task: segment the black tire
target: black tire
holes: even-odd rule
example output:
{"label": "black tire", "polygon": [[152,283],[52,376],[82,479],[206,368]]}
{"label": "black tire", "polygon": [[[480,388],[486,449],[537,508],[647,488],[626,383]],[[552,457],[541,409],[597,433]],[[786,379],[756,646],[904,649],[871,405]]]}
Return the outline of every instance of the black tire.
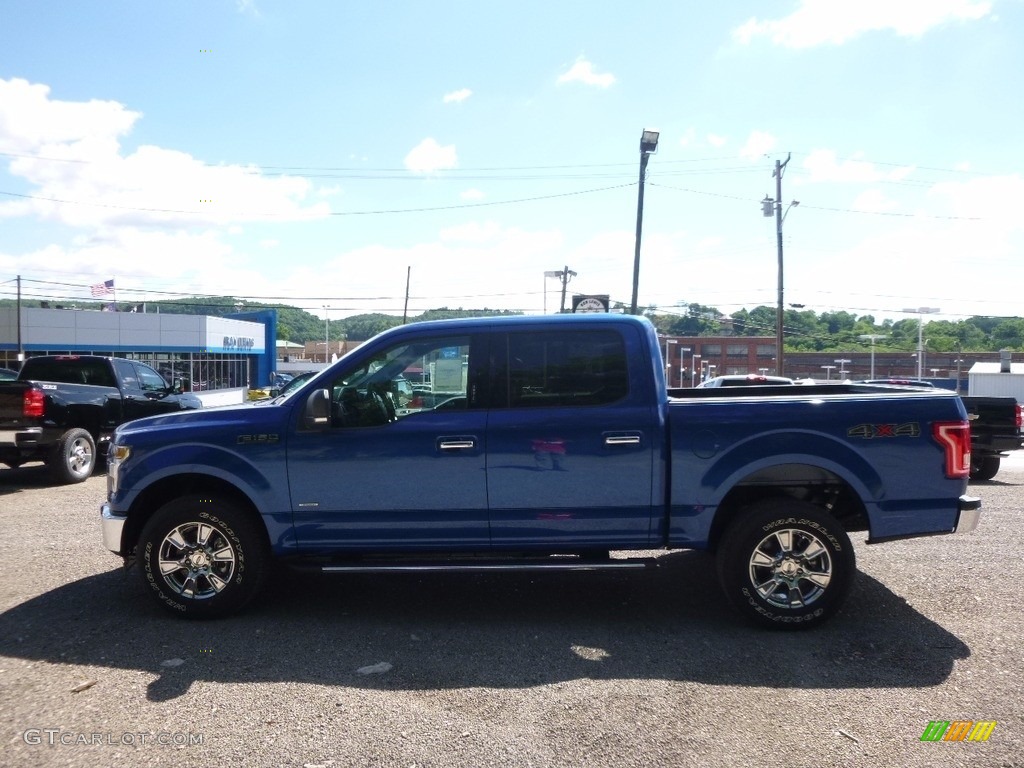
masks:
{"label": "black tire", "polygon": [[186,496],[167,503],[156,512],[145,525],[138,543],[138,558],[142,579],[151,594],[167,610],[187,618],[218,618],[239,610],[257,594],[265,579],[269,558],[269,552],[265,536],[254,520],[231,502],[213,497]]}
{"label": "black tire", "polygon": [[847,534],[832,516],[820,508],[805,502],[783,499],[771,499],[753,504],[741,511],[723,535],[717,554],[717,566],[720,583],[729,601],[748,619],[762,626],[787,629],[808,628],[819,625],[839,610],[849,590],[856,569],[854,552]]}
{"label": "black tire", "polygon": [[54,482],[61,484],[71,484],[84,482],[91,476],[96,465],[97,458],[95,441],[90,433],[85,429],[75,428],[64,433],[52,447],[47,462],[49,472]]}
{"label": "black tire", "polygon": [[996,455],[984,455],[975,457],[972,455],[970,471],[970,479],[976,481],[985,481],[990,480],[998,473],[1000,466],[1000,456]]}

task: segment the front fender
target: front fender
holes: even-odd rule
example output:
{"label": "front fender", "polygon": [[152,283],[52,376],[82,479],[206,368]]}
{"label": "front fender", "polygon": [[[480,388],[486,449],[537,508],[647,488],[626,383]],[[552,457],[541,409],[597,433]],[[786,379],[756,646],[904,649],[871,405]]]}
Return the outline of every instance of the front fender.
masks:
{"label": "front fender", "polygon": [[131,508],[135,500],[149,488],[170,478],[183,475],[203,475],[220,480],[236,488],[247,497],[260,514],[291,509],[287,489],[286,462],[282,460],[280,447],[255,447],[245,455],[211,444],[178,444],[164,448],[155,448],[137,460],[130,459],[118,469],[117,488],[109,500],[114,511],[126,511]]}

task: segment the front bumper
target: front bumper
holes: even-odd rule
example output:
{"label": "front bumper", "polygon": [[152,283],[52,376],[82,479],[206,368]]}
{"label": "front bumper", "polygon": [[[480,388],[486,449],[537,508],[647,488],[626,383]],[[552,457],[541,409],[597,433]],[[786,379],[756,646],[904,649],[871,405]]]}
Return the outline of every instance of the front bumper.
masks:
{"label": "front bumper", "polygon": [[101,504],[101,517],[103,544],[106,548],[115,553],[122,554],[122,536],[127,517],[115,514],[108,503]]}
{"label": "front bumper", "polygon": [[959,513],[957,523],[954,529],[954,533],[967,533],[972,531],[977,527],[980,517],[981,502],[980,498],[962,495],[959,500]]}

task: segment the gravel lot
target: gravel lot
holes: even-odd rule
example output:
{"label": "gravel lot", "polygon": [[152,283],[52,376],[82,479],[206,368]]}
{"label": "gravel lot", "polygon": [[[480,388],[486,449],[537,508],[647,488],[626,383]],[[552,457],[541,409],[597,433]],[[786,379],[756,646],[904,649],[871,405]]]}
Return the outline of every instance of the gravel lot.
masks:
{"label": "gravel lot", "polygon": [[[823,629],[804,633],[770,632],[747,627],[723,604],[708,555],[669,553],[649,572],[608,574],[373,576],[314,577],[281,574],[258,604],[231,620],[199,623],[176,620],[158,609],[101,543],[98,508],[106,488],[103,476],[74,487],[49,488],[41,465],[0,472],[0,766],[680,766],[1024,766],[1024,616],[1018,591],[1024,582],[1024,526],[1020,523],[1024,456],[1013,456],[995,480],[970,486],[983,500],[983,520],[976,533],[857,547],[860,574],[845,610]],[[929,720],[997,720],[988,742],[920,742]]]}

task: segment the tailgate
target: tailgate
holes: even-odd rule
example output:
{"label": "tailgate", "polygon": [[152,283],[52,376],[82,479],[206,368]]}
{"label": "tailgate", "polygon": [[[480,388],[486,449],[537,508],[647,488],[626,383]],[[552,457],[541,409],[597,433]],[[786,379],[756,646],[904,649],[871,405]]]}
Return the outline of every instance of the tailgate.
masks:
{"label": "tailgate", "polygon": [[30,420],[26,421],[23,417],[23,407],[24,395],[31,385],[27,382],[13,381],[0,384],[0,428],[15,428],[34,423]]}

